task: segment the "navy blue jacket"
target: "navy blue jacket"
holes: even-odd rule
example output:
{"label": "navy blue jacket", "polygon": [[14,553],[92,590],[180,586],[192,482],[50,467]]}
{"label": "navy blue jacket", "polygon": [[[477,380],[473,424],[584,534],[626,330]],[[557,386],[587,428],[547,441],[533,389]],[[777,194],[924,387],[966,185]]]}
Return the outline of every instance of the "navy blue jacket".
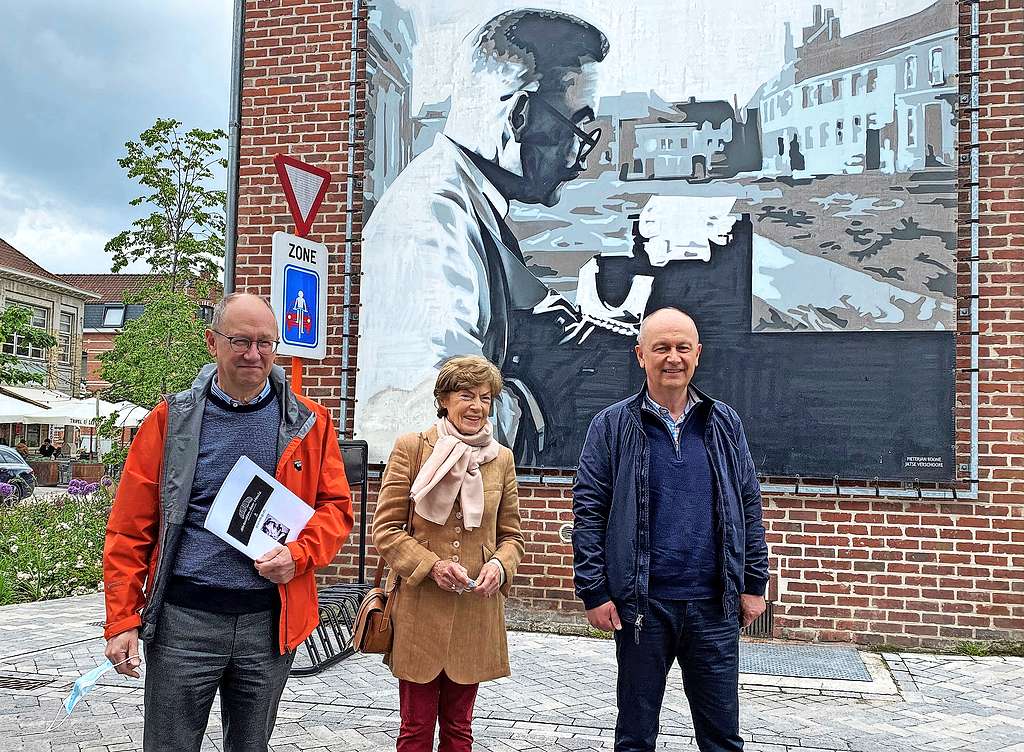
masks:
{"label": "navy blue jacket", "polygon": [[[603,410],[591,422],[580,458],[574,489],[574,512],[573,543],[576,592],[588,610],[613,600],[622,620],[639,626],[647,609],[650,550],[649,522],[650,518],[648,472],[650,452],[640,413],[646,389]],[[719,545],[723,603],[728,614],[734,613],[739,594],[764,595],[768,579],[768,554],[763,525],[760,487],[739,416],[731,407],[690,387],[701,401],[710,404],[705,439],[715,491],[715,525]]]}

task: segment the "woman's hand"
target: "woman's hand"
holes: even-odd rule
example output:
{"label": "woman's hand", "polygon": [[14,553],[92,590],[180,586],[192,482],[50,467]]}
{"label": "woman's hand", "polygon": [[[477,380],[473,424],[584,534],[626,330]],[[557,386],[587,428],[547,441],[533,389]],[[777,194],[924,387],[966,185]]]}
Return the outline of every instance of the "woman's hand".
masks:
{"label": "woman's hand", "polygon": [[492,561],[488,561],[482,568],[478,576],[476,587],[472,592],[477,595],[484,597],[489,597],[498,591],[501,583],[501,576],[500,565]]}
{"label": "woman's hand", "polygon": [[467,588],[470,581],[467,570],[459,564],[448,560],[440,560],[433,565],[429,575],[435,582],[440,589],[451,592],[459,592]]}

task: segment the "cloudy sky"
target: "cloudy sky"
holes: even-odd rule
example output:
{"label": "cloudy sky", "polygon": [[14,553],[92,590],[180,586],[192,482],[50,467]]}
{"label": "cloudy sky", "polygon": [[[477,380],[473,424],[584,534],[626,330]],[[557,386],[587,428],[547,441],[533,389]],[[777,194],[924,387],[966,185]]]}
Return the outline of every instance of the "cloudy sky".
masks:
{"label": "cloudy sky", "polygon": [[135,138],[158,117],[174,117],[190,127],[227,129],[229,93],[232,11],[230,0],[95,0],[75,2],[9,0],[0,11],[0,90],[3,102],[0,120],[0,236],[53,272],[109,272],[110,262],[102,246],[138,215],[127,203],[137,193],[116,163],[127,140]]}

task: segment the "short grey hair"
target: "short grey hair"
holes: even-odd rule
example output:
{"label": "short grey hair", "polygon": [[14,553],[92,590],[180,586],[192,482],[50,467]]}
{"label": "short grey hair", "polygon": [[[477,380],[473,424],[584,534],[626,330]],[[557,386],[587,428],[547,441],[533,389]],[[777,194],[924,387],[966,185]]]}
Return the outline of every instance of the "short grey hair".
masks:
{"label": "short grey hair", "polygon": [[245,291],[231,293],[225,296],[214,306],[211,321],[211,328],[219,328],[222,326],[228,305],[233,301],[245,297],[250,297],[255,298],[263,302],[271,313],[275,315],[273,308],[269,301],[263,296]]}

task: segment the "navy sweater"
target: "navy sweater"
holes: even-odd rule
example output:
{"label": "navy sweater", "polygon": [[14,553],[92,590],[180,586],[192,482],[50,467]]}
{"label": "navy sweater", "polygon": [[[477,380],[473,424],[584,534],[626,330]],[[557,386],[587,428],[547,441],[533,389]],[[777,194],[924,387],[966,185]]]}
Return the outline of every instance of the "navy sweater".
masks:
{"label": "navy sweater", "polygon": [[251,405],[232,406],[211,391],[206,402],[199,442],[199,452],[190,501],[167,595],[168,602],[211,612],[234,613],[257,612],[274,608],[278,602],[277,586],[257,573],[252,560],[204,528],[205,519],[215,497],[228,473],[243,453],[272,476],[276,472],[277,457],[276,444],[281,418],[280,402],[271,389],[269,394]]}
{"label": "navy sweater", "polygon": [[654,598],[680,600],[711,598],[720,596],[714,516],[714,492],[711,472],[704,441],[707,412],[706,405],[697,405],[689,413],[681,430],[678,451],[665,423],[644,410],[643,423],[650,445],[649,483],[650,487],[650,550],[651,554],[649,592]]}

